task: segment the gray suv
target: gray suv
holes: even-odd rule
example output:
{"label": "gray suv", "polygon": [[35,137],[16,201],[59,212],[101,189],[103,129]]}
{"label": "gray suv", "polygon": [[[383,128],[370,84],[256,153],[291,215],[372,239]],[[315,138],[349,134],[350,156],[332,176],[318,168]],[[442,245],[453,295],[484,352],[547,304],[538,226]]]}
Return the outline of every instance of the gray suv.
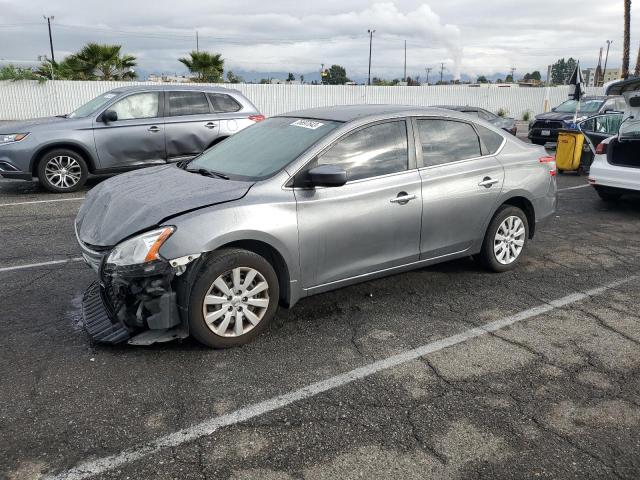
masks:
{"label": "gray suv", "polygon": [[68,115],[1,125],[0,142],[0,175],[6,178],[30,180],[36,176],[43,186],[52,192],[70,192],[79,189],[86,181],[88,174],[106,174],[190,159],[223,139],[264,118],[252,103],[238,91],[216,87],[157,85],[119,88],[100,95]]}
{"label": "gray suv", "polygon": [[240,132],[188,162],[124,174],[101,183],[89,192],[75,220],[76,235],[85,259],[97,272],[100,280],[87,289],[83,302],[84,322],[92,338],[104,342],[152,343],[190,335],[213,348],[245,344],[265,329],[280,304],[292,306],[304,297],[362,281],[475,254],[490,271],[502,272],[517,266],[539,223],[552,215],[556,205],[555,161],[542,147],[526,144],[487,122],[454,111],[400,106],[360,105],[306,110],[273,117]]}

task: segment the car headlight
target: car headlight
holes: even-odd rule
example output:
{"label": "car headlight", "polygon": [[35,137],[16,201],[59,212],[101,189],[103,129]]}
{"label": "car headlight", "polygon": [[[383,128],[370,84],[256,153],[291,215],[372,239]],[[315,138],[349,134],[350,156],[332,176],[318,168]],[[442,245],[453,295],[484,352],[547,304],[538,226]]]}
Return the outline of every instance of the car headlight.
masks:
{"label": "car headlight", "polygon": [[0,134],[0,145],[10,143],[18,142],[24,139],[29,133],[16,133],[14,134]]}
{"label": "car headlight", "polygon": [[164,227],[158,229],[152,230],[127,240],[117,245],[112,251],[107,259],[107,263],[120,266],[135,265],[147,263],[161,258],[158,252],[163,243],[174,233],[176,227]]}

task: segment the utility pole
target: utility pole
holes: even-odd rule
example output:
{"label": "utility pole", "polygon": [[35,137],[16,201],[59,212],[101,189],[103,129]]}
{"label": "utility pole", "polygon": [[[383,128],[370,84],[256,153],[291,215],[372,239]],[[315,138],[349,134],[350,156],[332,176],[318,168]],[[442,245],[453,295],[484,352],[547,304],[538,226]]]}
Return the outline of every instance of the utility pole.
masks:
{"label": "utility pole", "polygon": [[426,69],[425,67],[426,75],[426,82],[428,86],[429,84],[429,76],[430,72],[432,69],[431,67],[427,67]]}
{"label": "utility pole", "polygon": [[550,79],[552,67],[552,65],[548,65],[546,80],[546,85],[549,86],[550,84]]}
{"label": "utility pole", "polygon": [[405,82],[407,81],[406,68],[406,51],[407,43],[405,39],[404,44],[404,60],[403,81]]}
{"label": "utility pole", "polygon": [[51,21],[54,20],[54,16],[42,16],[47,20],[48,28],[49,39],[50,45],[51,59],[52,63],[55,63],[54,49],[53,47],[52,36],[51,25]]}
{"label": "utility pole", "polygon": [[510,68],[511,73],[512,83],[515,83],[515,79],[514,74],[516,70],[515,66]]}
{"label": "utility pole", "polygon": [[605,57],[605,62],[602,77],[602,85],[604,84],[604,80],[606,73],[607,66],[610,47],[610,45],[614,42],[610,40],[607,40],[607,49]]}
{"label": "utility pole", "polygon": [[196,51],[199,52],[199,35],[197,29],[196,32]]}
{"label": "utility pole", "polygon": [[372,47],[372,42],[373,32],[374,34],[376,30],[368,29],[368,31],[370,39],[369,58],[368,67],[368,85],[371,85],[371,67]]}
{"label": "utility pole", "polygon": [[443,80],[443,73],[445,69],[445,63],[443,62],[441,62],[440,77],[440,84],[442,84]]}

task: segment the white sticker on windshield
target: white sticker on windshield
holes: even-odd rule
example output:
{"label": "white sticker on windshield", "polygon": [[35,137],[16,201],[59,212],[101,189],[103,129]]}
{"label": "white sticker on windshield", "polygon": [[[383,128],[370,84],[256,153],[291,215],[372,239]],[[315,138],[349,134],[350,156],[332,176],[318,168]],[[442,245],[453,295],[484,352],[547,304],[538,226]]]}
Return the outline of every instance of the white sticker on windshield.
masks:
{"label": "white sticker on windshield", "polygon": [[110,99],[115,97],[116,95],[117,94],[113,94],[107,93],[109,94],[105,94],[104,97],[106,99]]}
{"label": "white sticker on windshield", "polygon": [[289,125],[291,125],[314,130],[319,128],[324,125],[323,123],[311,120],[307,120],[299,119]]}

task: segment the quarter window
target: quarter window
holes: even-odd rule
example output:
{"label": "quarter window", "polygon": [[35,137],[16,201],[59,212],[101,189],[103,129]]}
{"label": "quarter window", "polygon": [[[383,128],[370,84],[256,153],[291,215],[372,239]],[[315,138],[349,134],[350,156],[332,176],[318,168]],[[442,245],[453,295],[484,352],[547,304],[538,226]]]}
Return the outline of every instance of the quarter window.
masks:
{"label": "quarter window", "polygon": [[363,128],[349,135],[319,156],[317,164],[332,164],[340,166],[347,172],[348,180],[355,180],[383,175],[408,170],[408,145],[406,124],[404,120],[383,123]]}
{"label": "quarter window", "polygon": [[142,119],[147,118],[153,118],[158,116],[159,104],[159,92],[146,92],[144,93],[132,94],[115,103],[110,109],[116,112],[118,120]]}
{"label": "quarter window", "polygon": [[476,128],[479,134],[482,141],[487,149],[489,154],[493,154],[497,152],[501,145],[504,139],[501,135],[487,128],[480,125],[476,125]]}
{"label": "quarter window", "polygon": [[169,92],[169,115],[172,116],[193,115],[206,114],[210,113],[210,109],[209,104],[205,95],[203,92],[187,91],[178,91],[174,92]]}
{"label": "quarter window", "polygon": [[230,95],[224,94],[213,93],[209,93],[208,96],[211,103],[213,107],[214,112],[219,113],[237,112],[243,107],[234,99]]}
{"label": "quarter window", "polygon": [[417,121],[422,150],[424,166],[432,166],[481,156],[481,152],[479,138],[471,125],[463,122],[435,119],[423,119]]}

